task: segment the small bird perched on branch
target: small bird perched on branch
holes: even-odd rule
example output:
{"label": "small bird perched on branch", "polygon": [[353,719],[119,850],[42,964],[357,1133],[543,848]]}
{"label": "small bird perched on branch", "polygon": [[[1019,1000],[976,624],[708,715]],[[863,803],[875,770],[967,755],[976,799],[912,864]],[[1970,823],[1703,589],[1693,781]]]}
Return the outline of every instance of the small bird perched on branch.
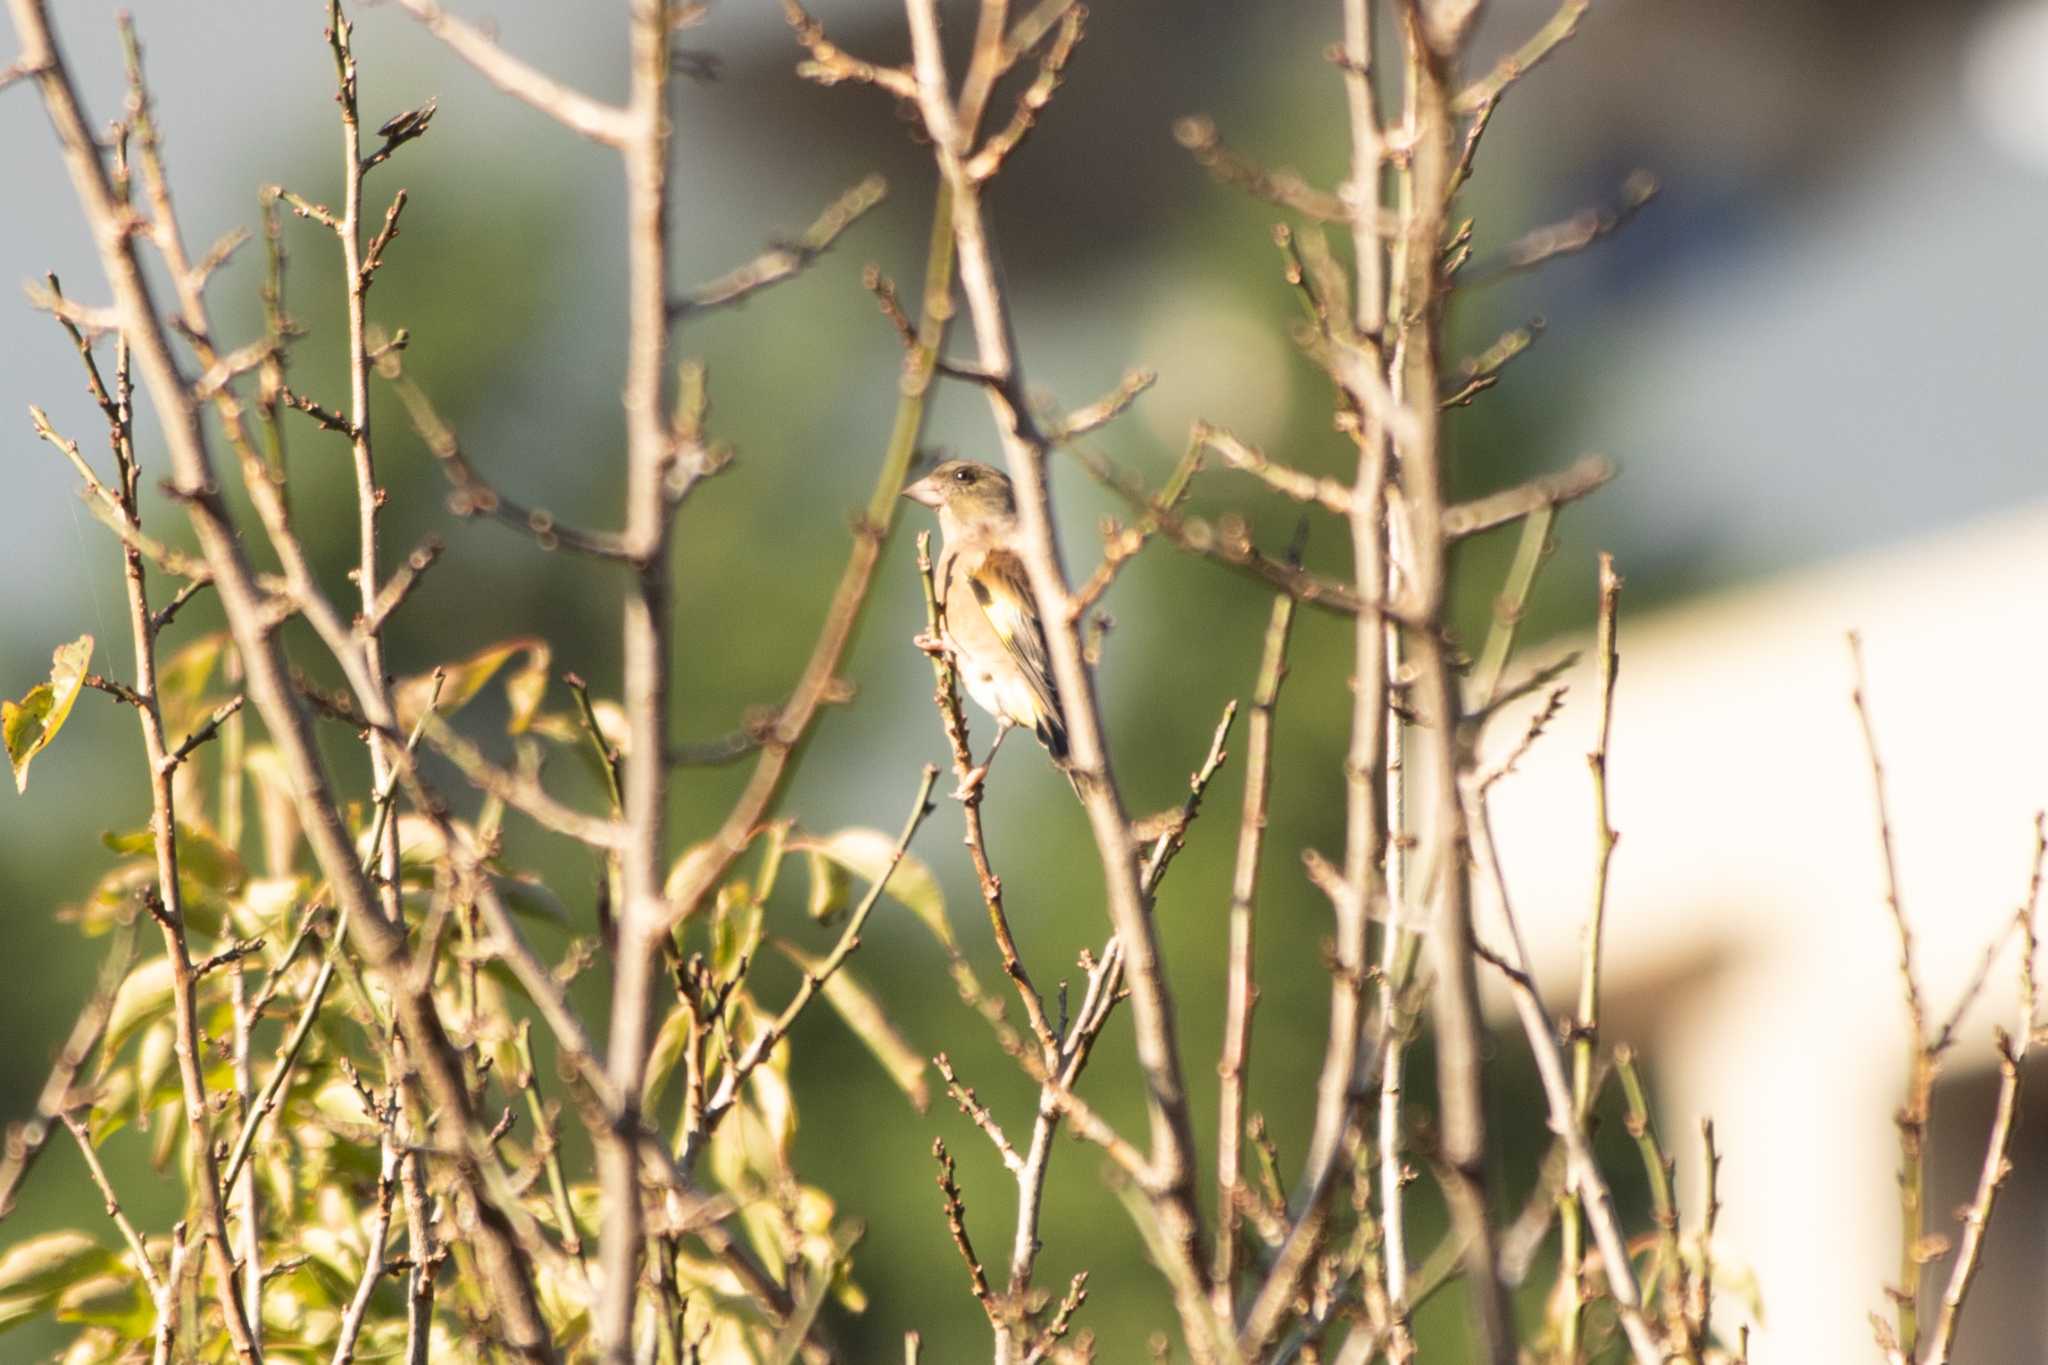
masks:
{"label": "small bird perched on branch", "polygon": [[958,795],[969,793],[981,782],[1010,728],[1029,727],[1080,794],[1079,784],[1068,764],[1067,732],[1042,624],[1024,563],[1011,546],[1017,524],[1011,479],[991,466],[968,460],[950,460],[904,489],[903,496],[936,509],[944,542],[934,568],[934,588],[940,612],[940,637],[919,636],[920,649],[951,654],[970,697],[997,720],[997,732],[987,758],[964,777]]}

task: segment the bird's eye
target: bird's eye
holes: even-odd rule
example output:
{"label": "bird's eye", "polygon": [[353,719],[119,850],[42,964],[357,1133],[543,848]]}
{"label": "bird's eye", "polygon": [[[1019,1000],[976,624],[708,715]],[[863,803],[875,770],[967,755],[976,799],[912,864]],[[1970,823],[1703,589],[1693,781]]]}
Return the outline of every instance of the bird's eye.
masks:
{"label": "bird's eye", "polygon": [[970,484],[975,481],[976,475],[974,470],[969,467],[956,470],[953,477],[959,484]]}

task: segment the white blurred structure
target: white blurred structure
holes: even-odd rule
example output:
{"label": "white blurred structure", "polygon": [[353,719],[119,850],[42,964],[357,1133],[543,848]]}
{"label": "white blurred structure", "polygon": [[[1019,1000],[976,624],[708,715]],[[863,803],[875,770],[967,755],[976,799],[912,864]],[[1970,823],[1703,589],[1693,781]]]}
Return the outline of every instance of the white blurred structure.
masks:
{"label": "white blurred structure", "polygon": [[[2035,815],[2048,798],[2048,506],[1643,616],[1622,608],[1620,670],[1609,767],[1611,820],[1620,832],[1608,901],[1606,1040],[1642,1045],[1693,1228],[1701,1190],[1698,1118],[1712,1116],[1724,1156],[1719,1256],[1754,1271],[1765,1298],[1755,1360],[1814,1363],[1870,1356],[1869,1313],[1892,1313],[1881,1287],[1898,1278],[1897,1109],[1909,1056],[1896,933],[1886,911],[1870,769],[1853,705],[1848,630],[1864,638],[1869,705],[1886,771],[1902,895],[1931,1019],[1943,1019],[2025,894]],[[1573,994],[1591,885],[1593,813],[1586,761],[1597,716],[1597,679],[1582,661],[1563,714],[1493,798],[1496,840],[1541,984],[1560,1015]],[[1991,1027],[2017,1028],[2017,952],[2010,943],[1966,1023],[1948,1075],[1989,1064]],[[2003,1325],[1989,1337],[2011,1361],[2039,1361],[2048,1338],[2048,1300],[1980,1284],[1973,1306]],[[2041,1211],[2016,1200],[1993,1222],[1992,1249],[2025,1243],[2035,1292],[2048,1252]],[[1976,1170],[1982,1132],[1935,1157]],[[1929,1199],[1928,1231],[1955,1234],[1950,1201]],[[1481,884],[1479,934],[1498,943],[1497,906]],[[1498,753],[1521,737],[1521,721],[1502,719],[1488,747]],[[1505,996],[1489,1002],[1505,1025]]]}

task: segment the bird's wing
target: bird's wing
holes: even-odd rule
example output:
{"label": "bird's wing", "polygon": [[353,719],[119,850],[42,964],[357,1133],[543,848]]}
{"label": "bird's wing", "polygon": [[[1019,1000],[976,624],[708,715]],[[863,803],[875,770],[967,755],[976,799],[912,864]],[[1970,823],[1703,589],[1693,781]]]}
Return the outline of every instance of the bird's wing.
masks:
{"label": "bird's wing", "polygon": [[957,599],[945,604],[951,613],[977,608],[1030,689],[1037,713],[1033,723],[1038,736],[1055,758],[1063,757],[1067,748],[1064,721],[1044,635],[1025,567],[1016,554],[999,547],[990,547],[977,554],[963,555],[959,565],[972,597],[973,607]]}

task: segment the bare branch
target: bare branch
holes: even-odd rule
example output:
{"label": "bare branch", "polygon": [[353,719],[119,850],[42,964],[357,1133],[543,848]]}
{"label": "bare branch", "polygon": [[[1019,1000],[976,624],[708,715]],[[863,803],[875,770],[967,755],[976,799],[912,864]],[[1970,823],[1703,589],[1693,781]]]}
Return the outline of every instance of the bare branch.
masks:
{"label": "bare branch", "polygon": [[1211,1279],[1217,1314],[1226,1321],[1234,1318],[1242,1158],[1241,1151],[1253,1012],[1258,992],[1253,984],[1254,932],[1258,877],[1263,851],[1271,775],[1272,737],[1280,688],[1286,675],[1286,653],[1295,610],[1294,600],[1284,593],[1274,598],[1252,698],[1246,759],[1246,776],[1231,895],[1224,1037],[1219,1065],[1220,1087],[1217,1154],[1217,1232]]}
{"label": "bare branch", "polygon": [[1536,1063],[1553,1129],[1567,1145],[1570,1184],[1593,1229],[1612,1297],[1619,1311],[1623,1329],[1638,1365],[1663,1365],[1664,1357],[1641,1311],[1641,1300],[1609,1190],[1594,1160],[1556,1042],[1529,973],[1528,956],[1513,915],[1504,877],[1492,839],[1485,797],[1474,791],[1466,795],[1474,852],[1495,888],[1501,912],[1510,929],[1513,959],[1500,964]]}
{"label": "bare branch", "polygon": [[0,1158],[0,1220],[12,1213],[22,1184],[46,1144],[54,1123],[74,1105],[73,1088],[104,1031],[116,994],[134,957],[136,926],[132,921],[115,934],[93,990],[76,1018],[36,1099],[33,1116],[25,1121],[9,1124]]}
{"label": "bare branch", "polygon": [[1077,446],[1068,446],[1097,481],[1155,520],[1157,532],[1178,549],[1223,564],[1294,597],[1300,604],[1348,616],[1366,613],[1389,619],[1409,619],[1393,602],[1365,602],[1352,587],[1275,559],[1253,544],[1243,519],[1231,515],[1213,523],[1205,518],[1178,514],[1161,508],[1156,498],[1106,458]]}
{"label": "bare branch", "polygon": [[1266,170],[1225,145],[1213,121],[1203,115],[1180,118],[1173,126],[1174,137],[1215,180],[1319,222],[1345,223],[1351,221],[1352,209],[1340,196],[1316,189],[1292,170]]}
{"label": "bare branch", "polygon": [[1662,187],[1654,176],[1638,169],[1626,179],[1614,206],[1586,209],[1564,221],[1532,231],[1505,247],[1497,260],[1475,270],[1461,281],[1467,287],[1482,287],[1514,274],[1531,270],[1551,260],[1583,251],[1628,225],[1657,195]]}
{"label": "bare branch", "polygon": [[1069,413],[1048,427],[1048,438],[1056,444],[1065,443],[1107,425],[1121,415],[1156,382],[1157,373],[1149,369],[1135,369],[1126,373],[1115,390],[1101,399]]}
{"label": "bare branch", "polygon": [[1617,472],[1611,462],[1599,456],[1587,456],[1555,475],[1543,476],[1513,488],[1446,508],[1443,517],[1445,535],[1454,538],[1464,538],[1507,525],[1542,508],[1557,508],[1590,495],[1610,482]]}
{"label": "bare branch", "polygon": [[[1146,500],[1145,510],[1135,526],[1121,526],[1106,518],[1104,525],[1104,558],[1086,582],[1075,592],[1068,612],[1076,623],[1103,597],[1125,565],[1137,555],[1159,529],[1162,516],[1170,516],[1186,496],[1201,465],[1202,443],[1192,436],[1180,460],[1157,495]],[[1095,458],[1083,452],[1084,463]]]}
{"label": "bare branch", "polygon": [[1460,363],[1460,384],[1443,397],[1442,406],[1446,408],[1469,406],[1479,394],[1495,386],[1507,364],[1528,350],[1546,327],[1543,319],[1537,318],[1522,327],[1511,329],[1484,351]]}
{"label": "bare branch", "polygon": [[1903,909],[1885,786],[1885,777],[1866,700],[1866,686],[1860,636],[1853,631],[1847,636],[1853,674],[1852,703],[1858,718],[1871,771],[1884,883],[1884,902],[1898,940],[1900,972],[1915,1049],[1923,1047],[1927,1037],[1925,1004],[1915,971],[1913,934]]}
{"label": "bare branch", "polygon": [[972,1292],[992,1324],[1000,1326],[1000,1314],[982,1265],[974,1250],[966,1228],[964,1203],[955,1176],[955,1164],[942,1139],[934,1139],[932,1153],[940,1168],[937,1180],[943,1196],[945,1217],[955,1244],[969,1272]]}
{"label": "bare branch", "polygon": [[1452,111],[1459,114],[1478,113],[1484,118],[1505,90],[1552,54],[1559,46],[1573,35],[1591,0],[1565,0],[1547,22],[1520,47],[1504,58],[1485,76],[1462,89],[1452,102]]}
{"label": "bare branch", "polygon": [[740,304],[757,292],[796,276],[833,245],[839,236],[886,197],[887,183],[880,175],[870,175],[840,195],[797,239],[786,243],[778,242],[746,264],[693,290],[668,306],[672,318],[682,319],[703,311]]}
{"label": "bare branch", "polygon": [[286,204],[296,216],[318,222],[333,231],[340,232],[340,221],[331,210],[281,186],[271,186],[268,193]]}
{"label": "bare branch", "polygon": [[1613,1049],[1614,1065],[1620,1077],[1626,1103],[1625,1128],[1637,1146],[1649,1185],[1653,1220],[1658,1229],[1658,1252],[1642,1282],[1643,1301],[1647,1306],[1656,1298],[1667,1275],[1673,1287],[1665,1292],[1665,1301],[1682,1309],[1686,1293],[1687,1267],[1681,1248],[1679,1214],[1673,1189],[1674,1162],[1663,1150],[1649,1110],[1645,1090],[1636,1066],[1634,1049],[1624,1044]]}
{"label": "bare branch", "polygon": [[798,988],[781,1012],[765,1022],[747,1047],[724,1073],[716,1093],[706,1102],[698,1142],[704,1141],[736,1099],[741,1086],[782,1040],[805,1008],[859,946],[860,933],[921,824],[934,808],[929,798],[939,772],[935,765],[924,766],[915,803],[886,865],[849,917],[834,948],[816,968],[806,968]]}
{"label": "bare branch", "polygon": [[374,636],[404,602],[445,550],[445,544],[439,537],[430,535],[408,555],[377,592],[373,608],[358,621],[358,634],[364,637]]}
{"label": "bare branch", "polygon": [[106,1213],[114,1222],[132,1252],[160,1317],[173,1311],[165,1283],[141,1236],[123,1210],[111,1184],[84,1123],[70,1113],[61,1116],[63,1123],[72,1134],[94,1182],[102,1193]]}
{"label": "bare branch", "polygon": [[174,750],[164,756],[160,764],[163,771],[168,774],[176,769],[193,751],[216,735],[222,723],[241,710],[245,699],[243,695],[239,694],[216,709],[203,724],[186,736]]}
{"label": "bare branch", "polygon": [[810,52],[810,60],[798,64],[797,73],[826,87],[848,81],[875,85],[902,100],[913,101],[918,97],[916,83],[910,72],[901,68],[879,66],[854,57],[828,40],[821,24],[806,12],[796,0],[784,0],[784,14],[798,40]]}
{"label": "bare branch", "polygon": [[200,591],[210,585],[210,578],[202,575],[185,583],[164,606],[156,610],[152,618],[152,630],[160,634],[191,599]]}
{"label": "bare branch", "polygon": [[285,405],[308,416],[321,428],[354,439],[357,428],[349,418],[309,397],[287,387],[280,390],[279,397]]}
{"label": "bare branch", "polygon": [[637,132],[629,111],[596,100],[564,85],[501,48],[481,30],[452,15],[431,0],[399,0],[402,6],[494,86],[583,136],[609,146],[623,147]]}
{"label": "bare branch", "polygon": [[942,1051],[933,1058],[934,1062],[946,1082],[949,1094],[964,1114],[981,1129],[995,1147],[1006,1169],[1017,1175],[1024,1170],[1024,1161],[1011,1144],[991,1111],[979,1101],[974,1091],[959,1081],[948,1055]]}
{"label": "bare branch", "polygon": [[1352,509],[1352,489],[1336,480],[1311,475],[1271,459],[1264,452],[1241,441],[1229,431],[1198,422],[1196,429],[1198,440],[1219,455],[1230,467],[1255,476],[1277,491],[1298,502],[1318,504],[1339,516],[1350,516]]}
{"label": "bare branch", "polygon": [[771,730],[760,738],[760,756],[742,792],[711,839],[689,856],[668,910],[671,924],[693,913],[752,840],[756,830],[781,791],[799,746],[825,705],[844,693],[837,672],[867,606],[876,570],[898,514],[901,492],[917,450],[928,410],[931,382],[953,311],[950,292],[954,263],[949,190],[942,185],[935,202],[923,298],[912,344],[907,347],[892,430],[866,510],[854,526],[853,543],[807,662]]}
{"label": "bare branch", "polygon": [[474,785],[546,827],[597,848],[616,849],[624,847],[630,835],[620,821],[587,815],[554,799],[532,777],[504,769],[488,759],[479,748],[449,727],[446,722],[430,713],[425,717],[426,735],[433,747],[456,766]]}
{"label": "bare branch", "polygon": [[350,1365],[369,1306],[370,1297],[384,1273],[386,1249],[397,1191],[400,1154],[388,1131],[389,1121],[387,1117],[380,1125],[387,1129],[381,1146],[381,1163],[377,1191],[377,1202],[365,1248],[363,1268],[355,1291],[342,1317],[332,1360],[334,1365]]}
{"label": "bare branch", "polygon": [[417,433],[434,456],[453,489],[449,499],[450,512],[459,517],[489,516],[532,537],[543,550],[561,548],[603,559],[629,562],[630,556],[625,538],[615,533],[593,533],[570,528],[545,509],[529,507],[505,497],[476,471],[462,450],[456,434],[440,417],[422,389],[403,374],[397,354],[387,352],[378,364],[379,374],[392,383]]}
{"label": "bare branch", "polygon": [[2012,1168],[2012,1139],[2018,1120],[2023,1062],[2036,1030],[2036,920],[2041,896],[2044,862],[2048,862],[2048,818],[2036,814],[2033,858],[2026,901],[2015,917],[2023,942],[2020,976],[2021,1008],[2017,1033],[2009,1035],[2000,1029],[1996,1036],[2000,1076],[1997,1102],[1975,1191],[1962,1216],[1964,1227],[1961,1244],[1942,1294],[1935,1327],[1922,1360],[1928,1365],[1947,1365],[1961,1313],[1980,1261],[1983,1241],[1999,1193]]}
{"label": "bare branch", "polygon": [[1047,52],[1040,58],[1038,75],[1019,96],[1016,108],[1008,124],[989,138],[982,148],[965,163],[966,174],[978,183],[991,179],[1034,127],[1039,116],[1050,102],[1061,81],[1065,66],[1082,34],[1086,13],[1085,7],[1077,4],[1067,10],[1061,18],[1057,34]]}
{"label": "bare branch", "polygon": [[[1611,554],[1600,554],[1595,655],[1600,681],[1600,717],[1594,749],[1586,757],[1593,781],[1595,855],[1592,902],[1582,941],[1582,964],[1572,1047],[1572,1120],[1582,1130],[1589,1124],[1595,1051],[1599,1038],[1599,1010],[1604,934],[1611,863],[1619,836],[1611,825],[1607,776],[1616,679],[1618,674],[1617,619],[1622,580],[1615,571]],[[1583,1239],[1579,1208],[1575,1205],[1562,1211],[1560,1282],[1568,1286],[1562,1336],[1568,1351],[1577,1352],[1584,1297],[1582,1290]],[[1554,713],[1562,690],[1533,722],[1525,748]],[[1502,774],[1519,758],[1519,751],[1503,762]],[[1476,799],[1483,805],[1486,787],[1480,786]]]}

